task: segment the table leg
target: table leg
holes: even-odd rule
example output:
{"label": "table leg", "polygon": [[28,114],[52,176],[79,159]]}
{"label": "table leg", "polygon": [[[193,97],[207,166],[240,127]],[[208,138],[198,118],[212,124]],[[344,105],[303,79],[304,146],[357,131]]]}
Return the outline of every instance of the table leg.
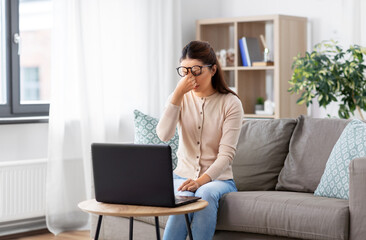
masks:
{"label": "table leg", "polygon": [[160,237],[160,230],[158,216],[155,216],[155,220],[156,234],[157,240],[158,240],[162,239]]}
{"label": "table leg", "polygon": [[101,228],[102,218],[104,216],[100,215],[99,216],[97,226],[95,237],[95,240],[98,240],[99,236],[100,228]]}
{"label": "table leg", "polygon": [[134,218],[132,217],[130,217],[130,224],[129,228],[130,226],[129,233],[129,240],[132,240],[133,238],[133,224]]}
{"label": "table leg", "polygon": [[189,220],[188,215],[189,214],[185,214],[186,226],[188,231],[189,239],[192,240],[193,240],[193,238],[192,234]]}

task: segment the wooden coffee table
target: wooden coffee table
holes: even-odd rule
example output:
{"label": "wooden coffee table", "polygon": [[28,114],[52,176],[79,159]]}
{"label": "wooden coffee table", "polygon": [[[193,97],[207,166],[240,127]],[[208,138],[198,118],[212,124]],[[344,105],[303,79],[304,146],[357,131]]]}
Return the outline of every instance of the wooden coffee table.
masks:
{"label": "wooden coffee table", "polygon": [[208,206],[208,202],[201,199],[196,202],[181,206],[172,208],[164,207],[159,207],[143,206],[133,205],[111,204],[98,202],[94,199],[90,200],[87,200],[79,203],[78,206],[83,211],[99,215],[97,227],[95,236],[95,240],[98,240],[103,215],[104,216],[110,216],[129,217],[130,221],[129,232],[129,239],[133,240],[133,221],[134,217],[151,216],[155,216],[155,221],[156,233],[157,239],[160,239],[160,232],[159,227],[158,216],[177,215],[184,214],[185,216],[186,224],[189,236],[191,240],[193,239],[188,216],[188,213],[199,211],[203,209]]}

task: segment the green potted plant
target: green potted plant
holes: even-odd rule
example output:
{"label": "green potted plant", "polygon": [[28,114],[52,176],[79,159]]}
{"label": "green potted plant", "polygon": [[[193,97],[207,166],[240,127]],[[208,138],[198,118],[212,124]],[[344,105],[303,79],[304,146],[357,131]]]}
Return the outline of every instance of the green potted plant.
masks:
{"label": "green potted plant", "polygon": [[256,102],[255,109],[256,111],[260,110],[258,111],[263,111],[264,109],[264,98],[262,97],[258,97]]}
{"label": "green potted plant", "polygon": [[363,115],[361,110],[366,110],[366,79],[365,72],[366,66],[364,62],[366,52],[366,48],[355,45],[350,46],[350,48],[344,51],[337,42],[331,41],[325,41],[316,45],[312,52],[306,52],[304,57],[296,56],[294,60],[292,67],[294,71],[291,79],[289,82],[292,86],[288,91],[292,93],[302,94],[297,101],[298,104],[306,103],[307,107],[316,97],[320,106],[325,107],[332,102],[340,102],[338,114],[340,118],[348,118],[355,113],[356,108],[361,118],[364,119]]}

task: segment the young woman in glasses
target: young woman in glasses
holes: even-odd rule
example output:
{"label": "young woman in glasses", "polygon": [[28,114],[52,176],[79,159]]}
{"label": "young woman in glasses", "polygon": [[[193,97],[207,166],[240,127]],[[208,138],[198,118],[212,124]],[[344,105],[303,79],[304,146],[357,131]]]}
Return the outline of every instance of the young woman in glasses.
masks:
{"label": "young woman in glasses", "polygon": [[[174,135],[177,126],[179,133],[179,145],[177,153],[178,161],[174,174],[174,185],[176,195],[189,196],[196,196],[208,201],[209,205],[203,210],[189,215],[194,240],[212,239],[215,231],[218,207],[220,198],[227,193],[237,191],[233,178],[232,163],[235,153],[244,114],[241,102],[235,92],[229,89],[214,51],[208,42],[192,41],[183,48],[179,66],[176,71],[182,77],[174,91],[170,96],[164,112],[157,127],[157,134],[162,141],[169,141]],[[185,240],[187,235],[184,215],[169,216],[164,235],[164,239]]]}

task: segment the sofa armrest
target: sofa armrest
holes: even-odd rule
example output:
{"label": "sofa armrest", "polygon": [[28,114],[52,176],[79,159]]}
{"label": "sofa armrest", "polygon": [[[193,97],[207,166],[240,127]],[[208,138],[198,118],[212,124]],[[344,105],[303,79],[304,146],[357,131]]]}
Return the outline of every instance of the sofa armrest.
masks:
{"label": "sofa armrest", "polygon": [[357,158],[351,161],[349,167],[350,178],[349,189],[349,200],[350,222],[350,240],[360,240],[365,239],[366,233],[366,157],[361,158]]}

